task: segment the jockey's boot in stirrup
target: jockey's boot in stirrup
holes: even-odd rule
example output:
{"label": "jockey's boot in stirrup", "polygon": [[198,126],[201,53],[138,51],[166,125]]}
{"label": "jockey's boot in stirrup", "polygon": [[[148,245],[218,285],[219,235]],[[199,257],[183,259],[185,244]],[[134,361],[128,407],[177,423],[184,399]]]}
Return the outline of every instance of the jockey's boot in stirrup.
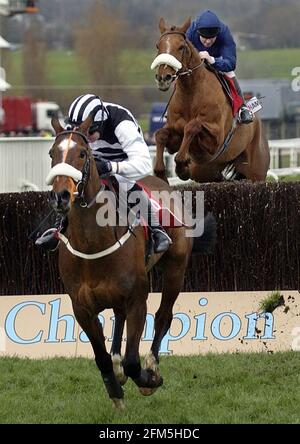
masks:
{"label": "jockey's boot in stirrup", "polygon": [[47,230],[40,236],[36,239],[35,244],[36,245],[47,251],[55,251],[58,246],[59,242],[59,239],[57,235],[59,232],[63,232],[62,233],[66,230],[67,226],[67,217],[63,215],[59,214],[57,214],[56,219],[54,223],[54,227]]}
{"label": "jockey's boot in stirrup", "polygon": [[254,122],[253,121],[253,115],[251,111],[248,108],[245,103],[245,99],[243,93],[241,89],[238,81],[236,77],[233,77],[234,84],[236,88],[236,90],[238,94],[242,99],[243,100],[243,104],[240,109],[239,114],[239,119],[242,124],[246,124]]}
{"label": "jockey's boot in stirrup", "polygon": [[159,219],[157,213],[148,196],[146,192],[136,183],[129,191],[130,194],[133,191],[139,191],[139,198],[145,211],[147,210],[148,214],[148,219],[147,221],[149,230],[151,231],[152,238],[154,246],[154,253],[161,253],[167,251],[172,242],[171,238],[168,235],[165,230],[160,224]]}
{"label": "jockey's boot in stirrup", "polygon": [[144,194],[147,198],[148,202],[148,225],[151,232],[154,245],[154,253],[161,253],[167,251],[172,241],[163,227],[160,225],[158,216],[156,211],[150,200],[144,191],[143,195]]}

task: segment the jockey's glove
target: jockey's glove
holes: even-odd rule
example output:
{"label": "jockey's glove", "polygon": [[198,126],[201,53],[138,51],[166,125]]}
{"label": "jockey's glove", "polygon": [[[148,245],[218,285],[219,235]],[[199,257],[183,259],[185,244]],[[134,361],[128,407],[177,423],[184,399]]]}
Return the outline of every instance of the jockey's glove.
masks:
{"label": "jockey's glove", "polygon": [[99,159],[95,159],[98,172],[101,178],[102,177],[107,176],[111,174],[112,172],[112,165],[110,161],[109,160]]}

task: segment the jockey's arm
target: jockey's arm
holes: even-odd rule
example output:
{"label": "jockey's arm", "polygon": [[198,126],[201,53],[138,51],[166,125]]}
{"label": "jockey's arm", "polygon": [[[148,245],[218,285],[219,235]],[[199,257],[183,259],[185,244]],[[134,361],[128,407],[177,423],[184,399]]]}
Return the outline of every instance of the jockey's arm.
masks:
{"label": "jockey's arm", "polygon": [[130,180],[138,180],[152,173],[152,164],[149,149],[142,136],[134,122],[127,120],[123,120],[115,129],[115,134],[124,151],[127,155],[129,159],[119,162],[111,162],[112,166],[112,171]]}
{"label": "jockey's arm", "polygon": [[223,45],[220,52],[222,56],[218,57],[215,57],[215,61],[213,66],[217,71],[226,72],[234,71],[236,67],[236,45],[230,32],[228,31],[224,37]]}

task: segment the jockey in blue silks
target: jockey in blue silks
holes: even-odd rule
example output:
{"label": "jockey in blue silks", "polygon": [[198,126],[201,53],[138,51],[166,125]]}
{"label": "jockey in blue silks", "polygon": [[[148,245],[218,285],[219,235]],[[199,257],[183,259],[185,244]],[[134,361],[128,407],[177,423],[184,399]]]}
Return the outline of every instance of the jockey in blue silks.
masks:
{"label": "jockey in blue silks", "polygon": [[217,70],[232,78],[238,95],[242,98],[244,103],[241,108],[240,113],[240,119],[241,123],[251,123],[253,120],[253,116],[246,106],[244,97],[234,71],[236,67],[236,45],[228,26],[221,22],[215,13],[209,10],[206,10],[195,19],[187,31],[186,36],[198,50],[201,58],[206,60],[210,64]]}

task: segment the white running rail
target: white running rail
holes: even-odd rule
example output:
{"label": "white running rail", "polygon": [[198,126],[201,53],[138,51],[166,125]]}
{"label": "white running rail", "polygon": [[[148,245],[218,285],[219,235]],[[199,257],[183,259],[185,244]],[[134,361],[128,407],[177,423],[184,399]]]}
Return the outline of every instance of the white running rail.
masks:
{"label": "white running rail", "polygon": [[[0,140],[0,193],[9,192],[15,192],[37,190],[44,191],[49,189],[44,182],[50,170],[51,166],[50,158],[48,152],[54,141],[52,137],[48,138],[34,137],[2,137]],[[295,139],[279,140],[269,141],[271,152],[271,168],[268,174],[277,180],[281,175],[298,174],[300,166],[300,138]],[[171,184],[182,183],[175,175],[174,155],[170,155],[165,151],[164,158]],[[154,163],[156,149],[155,146],[149,146],[151,156]],[[283,164],[285,168],[280,168]]]}

